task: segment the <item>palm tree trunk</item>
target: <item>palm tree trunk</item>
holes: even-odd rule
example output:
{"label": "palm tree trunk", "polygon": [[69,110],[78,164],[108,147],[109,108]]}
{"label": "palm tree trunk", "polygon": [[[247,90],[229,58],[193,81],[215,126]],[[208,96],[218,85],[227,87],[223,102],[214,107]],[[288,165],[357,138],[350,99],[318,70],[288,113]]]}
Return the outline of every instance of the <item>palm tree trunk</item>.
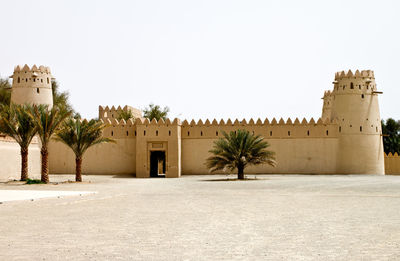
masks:
{"label": "palm tree trunk", "polygon": [[20,150],[21,154],[21,181],[26,181],[28,178],[28,148],[23,148],[22,146]]}
{"label": "palm tree trunk", "polygon": [[41,159],[42,163],[41,168],[41,181],[47,183],[49,183],[49,178],[48,173],[49,175],[48,162],[48,152],[47,147],[43,146],[41,149]]}
{"label": "palm tree trunk", "polygon": [[82,157],[76,157],[76,182],[82,182],[81,168],[82,164]]}
{"label": "palm tree trunk", "polygon": [[244,168],[241,166],[239,166],[238,169],[238,179],[240,180],[244,180]]}

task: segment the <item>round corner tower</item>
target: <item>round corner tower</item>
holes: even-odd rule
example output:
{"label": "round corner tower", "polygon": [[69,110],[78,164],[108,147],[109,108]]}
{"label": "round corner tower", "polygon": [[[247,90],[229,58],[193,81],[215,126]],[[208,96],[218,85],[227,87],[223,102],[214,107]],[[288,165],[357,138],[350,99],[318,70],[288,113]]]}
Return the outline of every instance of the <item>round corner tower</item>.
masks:
{"label": "round corner tower", "polygon": [[383,143],[381,133],[381,123],[378,99],[378,94],[382,92],[377,91],[374,74],[371,70],[357,71],[353,74],[350,69],[348,73],[342,72],[335,74],[334,89],[330,94],[331,107],[329,110],[331,119],[337,119],[339,136],[337,164],[337,173],[372,174],[384,174],[384,164]]}
{"label": "round corner tower", "polygon": [[37,104],[35,105],[43,104],[48,105],[51,107],[53,106],[52,83],[52,76],[49,67],[33,65],[31,69],[27,64],[21,68],[19,65],[14,68],[13,76],[9,77],[13,79],[12,83],[11,102],[15,104]]}

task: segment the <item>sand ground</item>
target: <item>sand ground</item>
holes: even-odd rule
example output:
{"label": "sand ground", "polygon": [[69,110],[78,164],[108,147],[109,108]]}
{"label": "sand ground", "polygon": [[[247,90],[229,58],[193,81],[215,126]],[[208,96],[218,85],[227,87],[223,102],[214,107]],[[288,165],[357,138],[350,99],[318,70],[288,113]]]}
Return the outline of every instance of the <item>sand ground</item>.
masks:
{"label": "sand ground", "polygon": [[[219,181],[227,176],[208,176],[184,176],[178,179],[137,179],[124,176],[84,176],[84,180],[92,182],[83,184],[63,183],[56,185],[24,185],[0,183],[0,190],[97,191],[90,195],[7,202],[0,205],[0,260],[400,260],[400,176],[351,175],[347,176],[311,175],[258,175],[258,180],[240,181]],[[74,180],[72,175],[51,175],[51,181]]]}

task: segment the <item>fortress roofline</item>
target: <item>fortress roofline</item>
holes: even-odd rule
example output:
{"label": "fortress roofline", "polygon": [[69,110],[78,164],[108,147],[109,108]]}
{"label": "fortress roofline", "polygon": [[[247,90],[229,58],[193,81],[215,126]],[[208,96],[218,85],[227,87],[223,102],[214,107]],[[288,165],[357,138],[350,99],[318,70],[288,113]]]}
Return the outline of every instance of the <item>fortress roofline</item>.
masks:
{"label": "fortress roofline", "polygon": [[18,65],[14,67],[14,73],[25,72],[39,72],[51,74],[50,68],[46,66],[40,65],[38,68],[36,64],[34,64],[31,69],[27,64],[23,65]]}
{"label": "fortress roofline", "polygon": [[343,71],[337,72],[335,74],[335,80],[341,80],[339,79],[359,77],[365,78],[366,77],[375,79],[374,78],[374,71],[372,70],[361,70],[363,71],[356,70],[354,74],[353,73],[351,70],[346,71],[348,72]]}

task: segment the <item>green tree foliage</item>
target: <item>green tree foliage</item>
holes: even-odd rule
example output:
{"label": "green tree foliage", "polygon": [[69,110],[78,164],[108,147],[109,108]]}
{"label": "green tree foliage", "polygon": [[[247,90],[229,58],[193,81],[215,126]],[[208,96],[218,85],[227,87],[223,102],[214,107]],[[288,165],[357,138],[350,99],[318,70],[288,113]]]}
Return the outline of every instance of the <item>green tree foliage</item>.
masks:
{"label": "green tree foliage", "polygon": [[233,171],[237,169],[238,173],[238,179],[244,179],[244,169],[249,165],[268,164],[272,166],[277,165],[274,156],[274,152],[266,150],[270,145],[259,135],[250,134],[249,131],[243,130],[239,130],[237,131],[231,131],[228,135],[225,131],[223,134],[224,138],[221,138],[214,142],[213,150],[208,151],[214,155],[206,159],[206,167],[212,172],[220,170],[226,171],[227,170]]}
{"label": "green tree foliage", "polygon": [[41,141],[41,164],[41,180],[46,183],[49,183],[49,179],[48,174],[49,171],[48,166],[48,145],[52,137],[59,129],[64,120],[71,115],[71,111],[67,111],[65,108],[61,109],[54,105],[51,109],[46,105],[35,105],[31,107],[30,114],[34,121],[35,127],[36,125],[38,135]]}
{"label": "green tree foliage", "polygon": [[97,144],[111,142],[115,142],[113,139],[102,137],[102,132],[105,127],[106,126],[99,121],[93,120],[88,121],[84,120],[69,118],[62,125],[61,129],[57,132],[56,136],[56,140],[61,141],[72,149],[75,155],[76,159],[76,182],[82,182],[81,168],[82,164],[83,156],[87,149]]}
{"label": "green tree foliage", "polygon": [[127,111],[123,110],[119,112],[118,119],[117,117],[118,121],[119,121],[123,119],[126,121],[130,120],[128,119],[133,119],[134,121],[134,117],[131,110],[128,109]]}
{"label": "green tree foliage", "polygon": [[7,78],[0,78],[0,104],[4,105],[8,105],[10,104],[11,96],[11,85]]}
{"label": "green tree foliage", "polygon": [[390,151],[393,155],[395,152],[400,153],[400,121],[397,121],[391,118],[390,118],[386,120],[386,123],[383,119],[382,122],[382,130],[383,138],[384,150],[386,154],[390,153]]}
{"label": "green tree foliage", "polygon": [[2,104],[0,109],[1,113],[0,118],[0,132],[4,133],[11,137],[20,145],[21,159],[21,180],[24,181],[28,179],[28,148],[33,138],[36,134],[37,130],[35,125],[33,119],[29,113],[30,109],[30,105],[11,105],[11,106]]}
{"label": "green tree foliage", "polygon": [[69,94],[67,91],[61,92],[57,81],[52,81],[52,87],[53,101],[53,105],[58,107],[61,110],[74,112],[69,100]]}
{"label": "green tree foliage", "polygon": [[144,112],[144,117],[149,119],[150,121],[155,118],[157,121],[161,119],[166,120],[169,112],[169,108],[167,107],[162,108],[158,105],[150,104],[149,107],[146,107],[143,112]]}

